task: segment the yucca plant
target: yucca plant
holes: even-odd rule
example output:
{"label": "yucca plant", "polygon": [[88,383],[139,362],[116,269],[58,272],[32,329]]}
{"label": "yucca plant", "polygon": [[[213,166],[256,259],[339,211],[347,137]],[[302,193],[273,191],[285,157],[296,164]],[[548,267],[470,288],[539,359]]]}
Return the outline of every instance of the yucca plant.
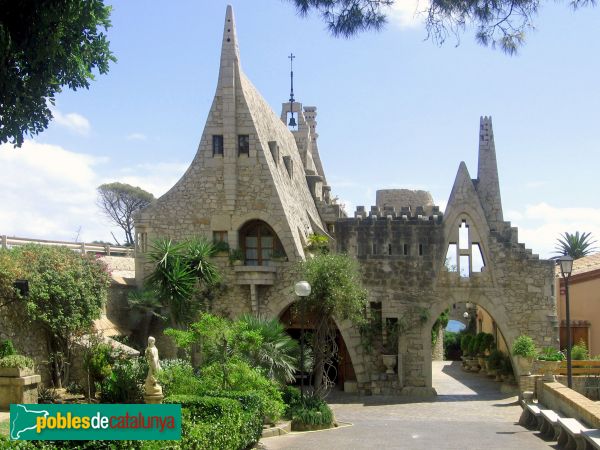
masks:
{"label": "yucca plant", "polygon": [[573,234],[566,232],[557,239],[557,243],[555,247],[556,253],[558,256],[567,255],[571,256],[574,260],[588,255],[598,249],[592,245],[598,241],[594,240],[591,240],[592,237],[590,232],[586,233],[586,232],[581,233],[577,232]]}

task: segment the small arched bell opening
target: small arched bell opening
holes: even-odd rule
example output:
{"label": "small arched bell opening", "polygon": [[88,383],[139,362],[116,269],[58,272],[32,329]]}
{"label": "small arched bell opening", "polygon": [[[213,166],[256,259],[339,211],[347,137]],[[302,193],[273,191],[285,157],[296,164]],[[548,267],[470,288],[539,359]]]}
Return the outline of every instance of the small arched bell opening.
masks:
{"label": "small arched bell opening", "polygon": [[243,253],[245,265],[250,266],[268,266],[273,259],[279,257],[285,257],[285,252],[281,243],[276,233],[266,222],[259,220],[254,220],[247,223],[240,228],[239,237],[240,247]]}
{"label": "small arched bell opening", "polygon": [[[357,379],[352,362],[350,351],[347,346],[341,331],[334,320],[335,336],[333,346],[336,351],[332,360],[325,369],[329,380],[335,384],[335,389],[344,390],[344,384],[348,382],[356,382]],[[304,328],[305,342],[310,345],[310,336],[314,330],[317,319],[316,315],[312,312],[307,310],[303,313],[297,303],[293,303],[283,310],[279,318],[280,322],[285,326],[287,333],[295,339],[300,341],[302,334]],[[297,373],[296,385],[300,386],[300,378],[304,376],[304,386],[312,385],[312,373]]]}

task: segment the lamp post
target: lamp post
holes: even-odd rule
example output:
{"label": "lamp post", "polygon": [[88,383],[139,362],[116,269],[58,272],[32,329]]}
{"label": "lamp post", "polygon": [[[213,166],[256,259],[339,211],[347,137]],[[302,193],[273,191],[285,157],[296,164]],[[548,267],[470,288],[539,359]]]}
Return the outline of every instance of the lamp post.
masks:
{"label": "lamp post", "polygon": [[300,308],[301,306],[301,328],[300,347],[300,351],[301,391],[301,399],[305,398],[304,397],[304,339],[305,315],[305,305],[303,299],[308,296],[311,292],[311,285],[306,281],[301,281],[296,283],[294,289],[297,296],[300,297],[301,303]]}
{"label": "lamp post", "polygon": [[572,388],[572,364],[571,353],[572,339],[571,328],[570,311],[569,288],[569,279],[571,275],[573,262],[573,258],[567,254],[557,258],[557,263],[560,267],[561,274],[565,285],[565,303],[566,313],[567,335],[567,383],[569,388]]}

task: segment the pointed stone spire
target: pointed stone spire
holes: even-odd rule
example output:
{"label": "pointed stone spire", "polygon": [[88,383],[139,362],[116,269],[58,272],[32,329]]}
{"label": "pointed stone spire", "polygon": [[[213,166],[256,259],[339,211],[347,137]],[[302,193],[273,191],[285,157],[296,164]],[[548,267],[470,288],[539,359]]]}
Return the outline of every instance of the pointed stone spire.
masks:
{"label": "pointed stone spire", "polygon": [[480,117],[479,149],[478,162],[478,176],[476,185],[478,194],[487,219],[491,227],[497,229],[503,221],[503,215],[495,148],[492,124],[492,117]]}
{"label": "pointed stone spire", "polygon": [[235,20],[232,6],[228,4],[226,11],[222,43],[219,78],[219,87],[233,86],[236,71],[239,71],[240,59],[239,50],[235,25]]}

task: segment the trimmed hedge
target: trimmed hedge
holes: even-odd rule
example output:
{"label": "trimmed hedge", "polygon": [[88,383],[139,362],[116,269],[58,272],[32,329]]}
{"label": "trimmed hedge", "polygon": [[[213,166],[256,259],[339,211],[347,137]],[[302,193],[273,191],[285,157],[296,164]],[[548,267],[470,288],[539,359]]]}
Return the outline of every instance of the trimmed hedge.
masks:
{"label": "trimmed hedge", "polygon": [[175,395],[165,398],[165,403],[181,404],[183,408],[182,433],[182,439],[179,444],[182,449],[243,449],[257,442],[262,432],[262,419],[263,415],[260,408],[260,399],[252,393],[231,393],[214,393],[219,396]]}
{"label": "trimmed hedge", "polygon": [[317,398],[309,397],[300,402],[290,405],[288,413],[292,421],[292,430],[297,431],[303,431],[329,428],[333,425],[334,419],[333,413],[327,403]]}

